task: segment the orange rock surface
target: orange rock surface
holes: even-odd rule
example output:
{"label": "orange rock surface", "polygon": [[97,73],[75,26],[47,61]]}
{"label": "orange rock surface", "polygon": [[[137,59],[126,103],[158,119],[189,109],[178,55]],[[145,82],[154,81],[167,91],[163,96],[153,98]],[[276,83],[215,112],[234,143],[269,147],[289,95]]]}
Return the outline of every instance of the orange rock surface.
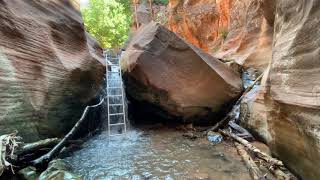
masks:
{"label": "orange rock surface", "polygon": [[170,0],[169,6],[169,16],[168,25],[169,29],[177,33],[178,35],[194,45],[201,48],[216,57],[229,60],[234,60],[238,63],[247,67],[255,67],[262,71],[271,59],[272,27],[266,19],[263,9],[264,5],[261,1],[253,0],[243,0],[239,1],[229,0]]}

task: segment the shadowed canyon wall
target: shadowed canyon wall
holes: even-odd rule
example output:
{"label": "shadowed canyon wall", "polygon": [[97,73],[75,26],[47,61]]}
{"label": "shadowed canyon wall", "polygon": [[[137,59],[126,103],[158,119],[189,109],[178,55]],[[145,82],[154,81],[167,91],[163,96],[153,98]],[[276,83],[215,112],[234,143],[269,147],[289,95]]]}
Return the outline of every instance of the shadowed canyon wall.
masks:
{"label": "shadowed canyon wall", "polygon": [[58,137],[62,135],[77,121],[86,105],[97,97],[103,83],[104,69],[102,55],[102,50],[96,42],[90,37],[85,32],[80,14],[69,0],[50,0],[46,1],[32,0],[1,0],[0,5],[0,122],[0,134],[11,133],[16,129],[25,141],[31,141],[50,136]]}

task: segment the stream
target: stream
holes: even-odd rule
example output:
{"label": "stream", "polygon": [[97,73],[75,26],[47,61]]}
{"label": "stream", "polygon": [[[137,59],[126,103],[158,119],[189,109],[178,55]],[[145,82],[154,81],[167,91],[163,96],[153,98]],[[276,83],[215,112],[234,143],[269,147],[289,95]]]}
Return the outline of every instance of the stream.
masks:
{"label": "stream", "polygon": [[221,180],[228,179],[250,179],[249,173],[237,153],[234,147],[226,142],[216,145],[212,145],[205,138],[192,141],[182,136],[182,132],[173,128],[161,127],[155,128],[137,128],[128,132],[124,136],[109,137],[107,132],[103,132],[99,135],[93,137],[83,144],[80,150],[76,151],[70,156],[64,159],[73,167],[74,172],[80,175],[87,180],[97,179],[110,180],[130,179],[135,180],[151,179],[154,180],[163,179],[168,180],[175,179],[179,180],[190,179],[217,179]]}

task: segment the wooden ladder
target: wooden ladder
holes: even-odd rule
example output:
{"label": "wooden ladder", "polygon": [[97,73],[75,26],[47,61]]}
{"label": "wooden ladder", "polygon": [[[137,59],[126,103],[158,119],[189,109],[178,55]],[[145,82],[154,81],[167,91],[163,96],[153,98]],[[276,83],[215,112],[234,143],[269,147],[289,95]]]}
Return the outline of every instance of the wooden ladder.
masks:
{"label": "wooden ladder", "polygon": [[107,91],[108,125],[108,132],[109,136],[113,136],[122,135],[126,133],[127,129],[126,120],[125,105],[124,90],[120,65],[120,56],[116,57],[108,57],[108,55],[106,55],[106,73],[107,87]]}

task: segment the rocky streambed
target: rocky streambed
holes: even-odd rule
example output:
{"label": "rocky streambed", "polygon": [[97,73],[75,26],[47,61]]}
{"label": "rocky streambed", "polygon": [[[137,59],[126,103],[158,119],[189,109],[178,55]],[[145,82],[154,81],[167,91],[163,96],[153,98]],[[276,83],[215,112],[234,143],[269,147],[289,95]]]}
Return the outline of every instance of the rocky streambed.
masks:
{"label": "rocky streambed", "polygon": [[251,179],[248,170],[242,161],[232,143],[226,141],[216,145],[211,144],[206,138],[191,140],[182,136],[183,132],[178,131],[174,128],[169,128],[161,126],[150,128],[137,128],[128,132],[126,135],[110,138],[106,131],[92,138],[83,144],[80,150],[76,151],[70,156],[64,159],[71,164],[75,173],[82,175],[84,179],[133,179],[137,180],[142,179],[164,179],[168,180],[173,179],[222,179],[237,179],[244,180]]}

